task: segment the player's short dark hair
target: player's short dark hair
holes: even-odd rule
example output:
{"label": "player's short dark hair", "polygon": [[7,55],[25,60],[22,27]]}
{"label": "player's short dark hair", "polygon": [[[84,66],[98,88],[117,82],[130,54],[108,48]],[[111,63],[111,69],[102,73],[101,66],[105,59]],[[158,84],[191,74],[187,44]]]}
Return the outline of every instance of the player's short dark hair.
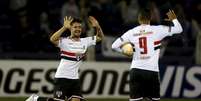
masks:
{"label": "player's short dark hair", "polygon": [[148,9],[141,9],[139,13],[139,16],[140,20],[151,20],[151,11]]}
{"label": "player's short dark hair", "polygon": [[74,18],[72,22],[71,21],[71,25],[76,22],[78,23],[82,23],[82,20],[79,18]]}

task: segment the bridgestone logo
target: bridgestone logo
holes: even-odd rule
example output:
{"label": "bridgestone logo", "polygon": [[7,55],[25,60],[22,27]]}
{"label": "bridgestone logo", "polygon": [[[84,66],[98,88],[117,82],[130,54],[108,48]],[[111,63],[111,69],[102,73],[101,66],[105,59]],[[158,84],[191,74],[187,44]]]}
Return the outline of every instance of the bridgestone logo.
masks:
{"label": "bridgestone logo", "polygon": [[[54,75],[57,67],[59,63],[58,61],[50,61],[52,62],[46,61],[0,61],[0,97],[9,97],[28,96],[34,93],[38,94],[42,96],[52,96],[53,94]],[[118,63],[90,62],[88,63],[84,63],[81,67],[79,71],[83,95],[88,98],[100,98],[104,97],[111,98],[129,98],[129,63]],[[201,98],[201,71],[200,66],[193,66],[189,67],[181,66],[162,66],[160,70],[161,70],[161,97],[186,98]],[[59,91],[55,93],[58,95],[58,97],[63,93]]]}

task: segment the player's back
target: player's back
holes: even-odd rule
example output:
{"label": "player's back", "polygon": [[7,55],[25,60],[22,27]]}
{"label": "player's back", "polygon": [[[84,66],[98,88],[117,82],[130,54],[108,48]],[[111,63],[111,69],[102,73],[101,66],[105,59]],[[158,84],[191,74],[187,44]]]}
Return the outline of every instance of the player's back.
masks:
{"label": "player's back", "polygon": [[161,25],[155,26],[146,24],[142,24],[130,30],[125,33],[119,38],[113,42],[112,46],[112,50],[113,49],[118,52],[122,52],[121,47],[124,44],[130,42],[134,45],[135,52],[133,54],[133,58],[131,66],[131,68],[136,68],[153,71],[159,71],[158,62],[160,49],[161,41],[164,37],[168,36],[172,36],[174,34],[181,33],[183,29],[182,28],[178,20],[177,19],[173,19],[175,20],[172,20],[173,24],[173,26],[165,26]]}
{"label": "player's back", "polygon": [[162,27],[164,26],[158,26],[144,25],[140,25],[131,30],[129,37],[130,42],[134,45],[135,51],[133,55],[133,58],[131,68],[136,68],[148,70],[154,71],[158,71],[158,62],[160,49],[161,41],[163,37],[160,36],[160,34],[164,34],[165,35],[161,30],[165,30],[167,29]]}

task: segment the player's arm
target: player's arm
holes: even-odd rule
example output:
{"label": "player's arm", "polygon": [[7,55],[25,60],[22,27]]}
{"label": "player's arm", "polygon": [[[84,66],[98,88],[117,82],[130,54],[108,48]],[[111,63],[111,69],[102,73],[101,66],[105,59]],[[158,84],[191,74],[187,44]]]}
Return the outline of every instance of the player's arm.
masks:
{"label": "player's arm", "polygon": [[89,22],[91,23],[92,27],[94,27],[96,31],[96,42],[97,42],[101,41],[104,37],[104,34],[101,27],[100,26],[98,22],[93,16],[89,16]]}
{"label": "player's arm", "polygon": [[174,25],[175,26],[171,26],[169,30],[169,33],[172,34],[178,34],[182,32],[183,30],[181,25],[177,19],[177,17],[173,10],[169,10],[169,13],[168,11],[166,15],[168,16],[168,19],[164,19],[167,21],[172,21]]}
{"label": "player's arm", "polygon": [[68,28],[69,30],[71,26],[71,22],[73,21],[73,19],[70,15],[70,17],[65,16],[67,17],[64,17],[64,25],[50,37],[50,41],[57,46],[58,46],[59,41],[60,37],[64,31],[65,32]]}
{"label": "player's arm", "polygon": [[128,43],[130,42],[124,41],[122,37],[121,37],[117,39],[113,42],[112,47],[112,49],[117,52],[122,53],[124,55],[129,56],[129,57],[133,55],[133,51],[129,50],[124,50],[122,49],[123,45],[127,44]]}
{"label": "player's arm", "polygon": [[124,42],[123,38],[120,37],[114,41],[112,45],[112,49],[117,52],[122,53],[123,52],[121,48],[124,43]]}
{"label": "player's arm", "polygon": [[129,54],[133,54],[132,53],[127,51],[127,52],[122,50],[122,46],[125,44],[130,42],[129,37],[130,33],[132,33],[132,30],[130,30],[125,33],[120,37],[114,41],[112,45],[112,49],[117,52],[121,53],[128,56]]}

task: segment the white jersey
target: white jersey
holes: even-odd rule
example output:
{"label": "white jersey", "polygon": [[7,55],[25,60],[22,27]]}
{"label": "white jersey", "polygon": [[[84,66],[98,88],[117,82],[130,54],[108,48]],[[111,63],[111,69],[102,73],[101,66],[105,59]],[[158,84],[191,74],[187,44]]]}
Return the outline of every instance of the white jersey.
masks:
{"label": "white jersey", "polygon": [[79,78],[78,71],[84,57],[88,47],[96,44],[96,36],[91,37],[81,38],[80,41],[75,41],[69,38],[70,37],[65,38],[61,38],[59,41],[58,47],[60,48],[61,52],[61,60],[56,72],[55,77],[56,78],[62,78],[73,79],[77,79]]}
{"label": "white jersey", "polygon": [[180,33],[182,32],[182,28],[180,24],[176,18],[173,22],[174,26],[171,27],[167,26],[160,25],[156,26],[150,25],[141,25],[134,28],[130,30],[125,33],[113,43],[112,48],[117,51],[122,52],[121,48],[119,47],[125,43],[129,42],[134,45],[134,49],[133,58],[131,66],[131,68],[136,68],[145,70],[154,71],[158,72],[159,70],[158,62],[159,58],[159,54],[160,50],[161,42],[162,39],[167,36],[171,36],[176,33]]}

